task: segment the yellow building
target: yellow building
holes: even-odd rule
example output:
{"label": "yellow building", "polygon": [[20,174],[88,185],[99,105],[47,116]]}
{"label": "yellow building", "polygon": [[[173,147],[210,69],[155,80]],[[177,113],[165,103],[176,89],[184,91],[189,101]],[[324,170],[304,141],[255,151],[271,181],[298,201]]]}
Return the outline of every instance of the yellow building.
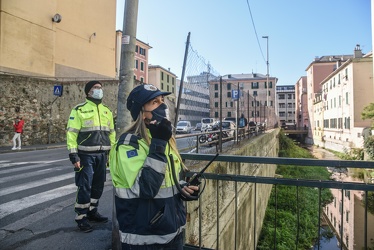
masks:
{"label": "yellow building", "polygon": [[90,78],[103,79],[114,79],[116,75],[115,68],[115,50],[116,34],[115,29],[116,7],[116,0],[65,0],[61,1],[53,0],[9,0],[0,2],[0,71],[8,73],[36,76],[58,78],[58,80],[65,80]]}

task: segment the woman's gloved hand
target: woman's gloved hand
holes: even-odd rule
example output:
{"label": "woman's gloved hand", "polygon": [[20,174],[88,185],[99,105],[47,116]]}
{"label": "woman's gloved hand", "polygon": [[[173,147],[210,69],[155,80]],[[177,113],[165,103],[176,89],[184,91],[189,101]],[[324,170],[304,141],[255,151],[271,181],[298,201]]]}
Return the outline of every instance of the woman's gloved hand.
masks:
{"label": "woman's gloved hand", "polygon": [[152,138],[155,138],[167,141],[171,138],[172,134],[172,129],[171,122],[165,118],[161,120],[161,122],[153,124],[151,123],[147,126],[150,131]]}

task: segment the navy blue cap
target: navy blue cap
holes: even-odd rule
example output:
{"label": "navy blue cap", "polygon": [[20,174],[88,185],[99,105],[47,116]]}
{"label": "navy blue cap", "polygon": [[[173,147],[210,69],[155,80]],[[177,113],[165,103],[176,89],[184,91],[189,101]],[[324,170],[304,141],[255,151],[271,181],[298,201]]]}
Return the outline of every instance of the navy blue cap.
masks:
{"label": "navy blue cap", "polygon": [[161,95],[165,96],[171,94],[171,92],[163,92],[158,89],[158,88],[151,84],[141,84],[143,85],[136,86],[130,93],[127,99],[127,109],[129,110],[134,121],[137,119],[140,112],[144,104],[145,104],[149,101]]}

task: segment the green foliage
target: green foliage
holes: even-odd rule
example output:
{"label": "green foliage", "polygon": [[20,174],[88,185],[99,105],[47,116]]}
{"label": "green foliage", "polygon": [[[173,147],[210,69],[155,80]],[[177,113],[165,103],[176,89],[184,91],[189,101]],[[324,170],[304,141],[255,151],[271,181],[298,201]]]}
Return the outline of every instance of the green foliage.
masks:
{"label": "green foliage", "polygon": [[363,196],[363,200],[362,201],[364,207],[365,205],[366,201],[368,204],[368,212],[371,212],[369,213],[374,214],[374,192],[369,191],[367,197]]}
{"label": "green foliage", "polygon": [[364,147],[366,151],[372,160],[373,158],[374,160],[374,138],[373,136],[369,136],[365,138],[364,143]]}
{"label": "green foliage", "polygon": [[[305,187],[298,187],[278,185],[273,187],[266,212],[263,227],[261,232],[257,249],[309,249],[317,237],[318,230],[319,210],[323,208],[319,206],[319,193],[318,189]],[[330,174],[325,167],[314,167],[283,165],[279,165],[277,169],[277,174],[281,175],[285,178],[295,178],[308,179],[329,180]],[[280,147],[279,157],[304,158],[313,158],[309,151],[295,145],[291,139],[281,133],[279,137]],[[322,189],[321,194],[322,206],[332,202],[333,198],[329,189]],[[276,232],[276,245],[274,248],[274,232]]]}
{"label": "green foliage", "polygon": [[373,119],[374,117],[374,103],[370,103],[369,105],[364,108],[362,113],[361,114],[362,119]]}

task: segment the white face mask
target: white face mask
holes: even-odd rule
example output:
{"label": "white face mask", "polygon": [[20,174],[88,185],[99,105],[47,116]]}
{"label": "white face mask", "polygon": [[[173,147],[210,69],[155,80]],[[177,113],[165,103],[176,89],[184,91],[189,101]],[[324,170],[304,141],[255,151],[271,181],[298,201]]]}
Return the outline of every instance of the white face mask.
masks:
{"label": "white face mask", "polygon": [[101,89],[94,89],[92,93],[92,98],[96,99],[100,99],[99,100],[103,98],[103,90]]}

